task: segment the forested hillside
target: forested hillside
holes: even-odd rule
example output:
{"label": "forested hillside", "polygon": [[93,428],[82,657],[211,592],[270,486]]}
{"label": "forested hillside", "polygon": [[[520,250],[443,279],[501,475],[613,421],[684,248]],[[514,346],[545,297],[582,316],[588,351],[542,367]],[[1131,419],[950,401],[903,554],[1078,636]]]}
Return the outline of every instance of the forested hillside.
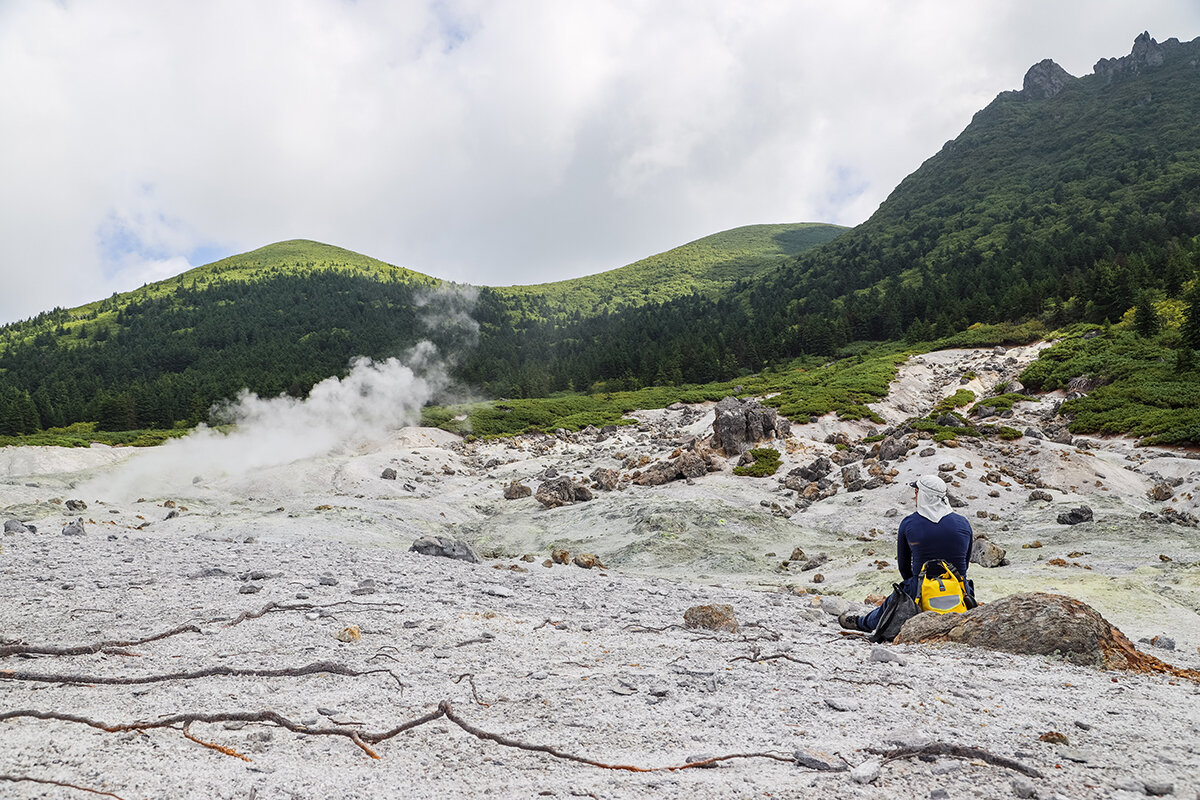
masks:
{"label": "forested hillside", "polygon": [[[263,396],[285,393],[301,397],[320,379],[344,372],[354,356],[386,357],[400,355],[419,339],[429,339],[454,360],[476,343],[474,327],[444,324],[453,314],[475,312],[475,291],[330,245],[300,240],[275,244],[188,271],[176,277],[75,309],[55,309],[26,322],[0,327],[0,435],[32,432],[82,421],[97,422],[102,429],[168,428],[206,420],[210,406],[247,388]],[[482,291],[477,308],[496,328],[511,332],[670,299],[697,291],[711,297],[740,278],[760,274],[789,256],[828,241],[846,230],[831,224],[754,225],[717,234],[616,270],[558,283]],[[533,385],[517,377],[516,386]]]}
{"label": "forested hillside", "polygon": [[1116,321],[1140,299],[1146,304],[1184,298],[1200,264],[1200,73],[1200,42],[1159,44],[1140,36],[1130,57],[1100,62],[1099,72],[1076,80],[1046,62],[1031,69],[1025,90],[1000,94],[960,135],[903,181],[867,222],[818,250],[801,255],[759,280],[744,281],[717,300],[694,297],[565,325],[544,324],[514,337],[498,327],[469,366],[468,375],[481,384],[503,389],[505,376],[521,375],[521,387],[538,392],[617,380],[633,386],[668,381],[703,381],[807,353],[829,354],[851,341],[901,339],[920,341],[947,335],[974,323],[1039,317],[1052,326],[1078,321]]}

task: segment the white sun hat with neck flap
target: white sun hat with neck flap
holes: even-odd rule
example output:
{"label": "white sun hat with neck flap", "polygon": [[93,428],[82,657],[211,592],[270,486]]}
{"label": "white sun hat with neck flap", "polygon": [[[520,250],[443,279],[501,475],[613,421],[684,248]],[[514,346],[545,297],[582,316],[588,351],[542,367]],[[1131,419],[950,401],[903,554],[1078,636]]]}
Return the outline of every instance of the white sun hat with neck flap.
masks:
{"label": "white sun hat with neck flap", "polygon": [[931,475],[923,475],[909,485],[917,488],[917,513],[932,522],[936,523],[947,514],[951,513],[952,509],[948,499],[948,490],[945,482],[937,476]]}

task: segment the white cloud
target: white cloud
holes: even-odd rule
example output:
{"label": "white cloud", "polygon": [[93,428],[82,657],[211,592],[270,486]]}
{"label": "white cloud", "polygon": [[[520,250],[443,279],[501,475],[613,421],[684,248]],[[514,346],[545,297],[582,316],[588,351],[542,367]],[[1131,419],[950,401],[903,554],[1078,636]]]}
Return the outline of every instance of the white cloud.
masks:
{"label": "white cloud", "polygon": [[756,222],[799,221],[862,222],[906,174],[953,137],[1000,91],[1017,88],[1027,67],[1048,56],[1080,76],[1099,58],[1123,55],[1144,28],[1160,39],[1200,35],[1200,7],[1172,2],[921,2],[617,2],[442,0],[430,4],[317,0],[263,3],[98,2],[69,4],[17,0],[0,5],[0,156],[6,191],[0,199],[0,322],[132,288],[212,251],[238,252],[286,238],[315,238],[452,280],[491,284],[548,280],[610,268],[721,229]]}

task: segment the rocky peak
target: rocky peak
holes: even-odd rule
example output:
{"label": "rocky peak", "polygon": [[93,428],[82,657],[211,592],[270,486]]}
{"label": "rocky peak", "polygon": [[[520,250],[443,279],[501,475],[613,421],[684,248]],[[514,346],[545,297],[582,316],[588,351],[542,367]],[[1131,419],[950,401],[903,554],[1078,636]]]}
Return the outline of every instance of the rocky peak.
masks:
{"label": "rocky peak", "polygon": [[1069,83],[1076,79],[1051,59],[1045,59],[1030,68],[1024,78],[1022,92],[1023,96],[1034,99],[1047,99],[1055,96]]}
{"label": "rocky peak", "polygon": [[1095,64],[1094,73],[1102,78],[1106,84],[1118,78],[1138,75],[1147,70],[1163,66],[1166,51],[1180,44],[1174,37],[1160,44],[1145,31],[1135,39],[1130,55],[1115,59],[1102,59]]}

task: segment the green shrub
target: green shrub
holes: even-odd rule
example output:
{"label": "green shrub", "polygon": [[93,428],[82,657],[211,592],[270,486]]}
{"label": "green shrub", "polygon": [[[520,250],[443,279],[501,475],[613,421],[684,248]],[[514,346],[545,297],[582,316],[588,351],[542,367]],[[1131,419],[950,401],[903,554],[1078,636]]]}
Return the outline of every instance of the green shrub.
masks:
{"label": "green shrub", "polygon": [[781,457],[777,450],[770,448],[757,448],[749,451],[749,455],[755,460],[746,466],[735,467],[733,471],[735,475],[754,477],[766,477],[775,474],[781,464]]}

